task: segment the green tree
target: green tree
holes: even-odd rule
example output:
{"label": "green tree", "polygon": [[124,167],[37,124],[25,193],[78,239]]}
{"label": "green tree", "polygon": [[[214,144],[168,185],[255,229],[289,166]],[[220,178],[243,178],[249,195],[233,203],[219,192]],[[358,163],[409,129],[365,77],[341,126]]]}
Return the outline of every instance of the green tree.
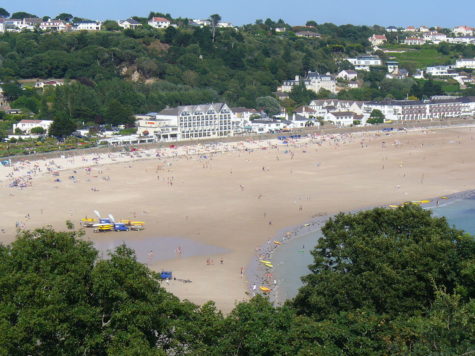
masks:
{"label": "green tree", "polygon": [[59,116],[54,119],[52,124],[49,130],[49,135],[52,136],[59,138],[63,138],[68,136],[72,134],[76,129],[76,124],[70,119],[64,116]]}
{"label": "green tree", "polygon": [[377,109],[375,109],[371,111],[370,117],[367,121],[368,123],[373,124],[379,124],[384,123],[385,117],[383,113],[379,110]]}
{"label": "green tree", "polygon": [[21,12],[16,12],[11,15],[11,18],[14,19],[34,18],[37,18],[37,16],[27,12],[19,11]]}
{"label": "green tree", "polygon": [[181,320],[185,320],[196,308],[188,303],[182,303],[161,288],[156,274],[135,260],[134,252],[122,245],[106,259],[98,259],[98,253],[90,243],[80,239],[81,234],[76,232],[56,232],[50,229],[39,229],[34,231],[22,231],[14,242],[9,246],[0,245],[0,350],[1,354],[72,355],[90,354],[99,355],[165,355],[165,351],[176,347],[175,335],[181,335]]}
{"label": "green tree", "polygon": [[107,20],[102,23],[102,28],[107,31],[117,31],[121,30],[121,28],[116,21],[111,20]]}
{"label": "green tree", "polygon": [[7,18],[10,16],[10,13],[6,10],[4,8],[0,8],[0,17]]}
{"label": "green tree", "polygon": [[300,83],[299,85],[293,86],[291,91],[289,95],[289,98],[293,100],[297,105],[307,105],[313,100],[317,98],[317,93],[311,90],[307,89],[304,83]]}
{"label": "green tree", "polygon": [[61,20],[66,22],[70,22],[74,17],[72,14],[66,13],[61,13],[54,19],[59,20]]}
{"label": "green tree", "polygon": [[216,28],[221,20],[221,16],[218,14],[214,14],[210,16],[209,20],[211,24],[212,32],[212,41],[214,44],[215,40]]}
{"label": "green tree", "polygon": [[41,135],[46,133],[44,128],[42,127],[34,127],[31,129],[31,133],[33,134],[37,134]]}
{"label": "green tree", "polygon": [[267,115],[272,116],[278,114],[281,110],[280,105],[277,99],[274,98],[269,96],[264,96],[266,97],[260,97],[256,99],[256,104],[257,108],[264,111]]}
{"label": "green tree", "polygon": [[[322,230],[324,237],[320,239],[313,253],[315,263],[309,267],[312,273],[303,278],[305,285],[300,290],[293,303],[301,313],[321,318],[343,311],[349,311],[359,308],[368,308],[379,314],[398,315],[402,314],[411,315],[426,310],[434,301],[437,287],[446,289],[448,293],[460,288],[470,288],[462,272],[464,264],[475,259],[475,241],[461,231],[450,227],[445,219],[432,217],[431,212],[413,204],[409,204],[393,210],[380,208],[354,214],[340,214],[328,221]],[[468,289],[467,297],[473,297],[473,289]]]}

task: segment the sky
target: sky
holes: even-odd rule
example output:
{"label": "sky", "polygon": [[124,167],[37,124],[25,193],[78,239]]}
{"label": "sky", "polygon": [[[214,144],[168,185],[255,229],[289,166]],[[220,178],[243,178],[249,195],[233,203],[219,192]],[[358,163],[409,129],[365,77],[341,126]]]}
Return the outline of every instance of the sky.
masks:
{"label": "sky", "polygon": [[54,17],[60,13],[65,12],[80,17],[96,20],[102,20],[109,19],[113,20],[124,19],[131,16],[147,17],[150,11],[169,13],[174,17],[183,17],[204,19],[217,12],[223,20],[238,25],[254,23],[256,19],[263,19],[270,18],[275,21],[281,18],[290,25],[303,25],[309,20],[313,20],[319,23],[331,22],[337,24],[397,26],[419,25],[450,27],[461,25],[475,26],[475,0],[457,0],[451,9],[450,2],[439,0],[286,0],[175,0],[169,1],[149,0],[8,0],[0,0],[0,6],[12,13],[19,11],[29,12],[40,17],[45,16]]}

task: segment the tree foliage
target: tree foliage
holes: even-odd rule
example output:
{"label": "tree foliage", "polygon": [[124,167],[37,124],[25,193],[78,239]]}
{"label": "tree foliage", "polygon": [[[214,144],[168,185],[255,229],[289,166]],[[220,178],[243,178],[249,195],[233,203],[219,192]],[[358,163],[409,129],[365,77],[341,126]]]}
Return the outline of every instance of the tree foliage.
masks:
{"label": "tree foliage", "polygon": [[[324,235],[313,252],[315,263],[310,266],[311,274],[303,278],[305,285],[299,292],[294,303],[301,312],[323,318],[334,313],[362,308],[368,308],[380,314],[396,315],[401,314],[415,314],[428,308],[434,301],[436,288],[443,288],[451,293],[460,288],[465,289],[469,286],[463,272],[465,262],[473,261],[475,254],[475,241],[460,231],[450,227],[445,219],[432,217],[430,212],[411,204],[392,210],[380,208],[355,214],[341,214],[329,220],[322,230]],[[473,298],[473,290],[467,295]]]}

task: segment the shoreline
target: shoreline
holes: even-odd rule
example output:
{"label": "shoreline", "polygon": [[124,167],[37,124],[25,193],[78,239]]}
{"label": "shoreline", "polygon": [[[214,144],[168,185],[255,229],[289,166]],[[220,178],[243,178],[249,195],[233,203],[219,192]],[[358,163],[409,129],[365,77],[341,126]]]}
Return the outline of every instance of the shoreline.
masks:
{"label": "shoreline", "polygon": [[[273,258],[278,249],[285,248],[285,243],[305,237],[310,234],[317,234],[322,235],[321,229],[326,223],[330,219],[339,214],[339,213],[324,215],[315,217],[302,223],[279,230],[273,238],[256,249],[256,254],[247,265],[246,272],[248,280],[248,292],[251,297],[258,294],[269,297],[269,300],[276,306],[283,305],[288,299],[280,299],[276,290],[279,284],[272,286],[273,282],[266,281],[266,273],[269,273],[258,260],[263,259],[268,260],[275,264],[283,262]],[[450,205],[460,200],[475,197],[475,189],[442,195],[448,199],[441,199],[441,196],[429,198],[430,202],[421,205],[423,208],[432,210],[445,206]],[[383,208],[392,209],[388,206],[397,203],[391,202],[387,204],[361,208],[340,213],[349,214],[352,214],[377,208]],[[271,289],[270,293],[265,293],[259,290],[259,286],[264,286]],[[272,273],[272,281],[279,277]],[[281,242],[281,245],[274,244],[273,241]],[[316,246],[312,246],[310,249],[311,252]],[[263,258],[258,258],[260,253]],[[301,277],[311,272],[309,271]],[[257,286],[256,290],[252,286]],[[396,205],[402,204],[402,201]],[[317,244],[320,237],[317,238]]]}

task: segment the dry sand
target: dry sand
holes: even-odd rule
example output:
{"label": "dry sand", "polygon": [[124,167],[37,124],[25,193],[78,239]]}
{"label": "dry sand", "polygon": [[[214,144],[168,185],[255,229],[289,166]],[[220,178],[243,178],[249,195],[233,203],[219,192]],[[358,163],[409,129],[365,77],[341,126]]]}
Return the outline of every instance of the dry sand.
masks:
{"label": "dry sand", "polygon": [[[226,249],[225,254],[185,257],[191,254],[184,245],[181,257],[170,244],[170,259],[150,262],[154,270],[171,270],[178,279],[192,280],[192,284],[173,280],[163,286],[181,298],[200,303],[212,300],[225,312],[231,310],[237,301],[246,299],[247,281],[241,272],[256,253],[256,248],[270,239],[282,228],[299,224],[315,216],[392,203],[430,198],[475,188],[475,143],[471,127],[402,132],[357,134],[300,140],[287,146],[275,141],[180,148],[176,150],[162,149],[158,158],[155,150],[129,155],[103,155],[94,163],[91,156],[83,158],[67,158],[26,164],[14,171],[9,167],[0,167],[0,194],[2,201],[0,220],[0,241],[7,243],[14,239],[16,222],[28,229],[48,224],[63,229],[68,218],[77,225],[81,217],[92,217],[95,208],[105,215],[111,213],[117,218],[134,218],[147,222],[145,231],[95,234],[88,228],[85,238],[91,240],[124,239],[150,242],[159,237],[178,237]],[[28,170],[32,174],[31,185],[24,188],[9,187],[13,177],[24,176]],[[45,172],[47,167],[60,173],[58,177]],[[229,152],[213,154],[205,152],[218,149]],[[207,265],[207,259],[213,259],[213,264]],[[62,169],[75,166],[75,171]],[[254,151],[242,151],[247,147]]]}

